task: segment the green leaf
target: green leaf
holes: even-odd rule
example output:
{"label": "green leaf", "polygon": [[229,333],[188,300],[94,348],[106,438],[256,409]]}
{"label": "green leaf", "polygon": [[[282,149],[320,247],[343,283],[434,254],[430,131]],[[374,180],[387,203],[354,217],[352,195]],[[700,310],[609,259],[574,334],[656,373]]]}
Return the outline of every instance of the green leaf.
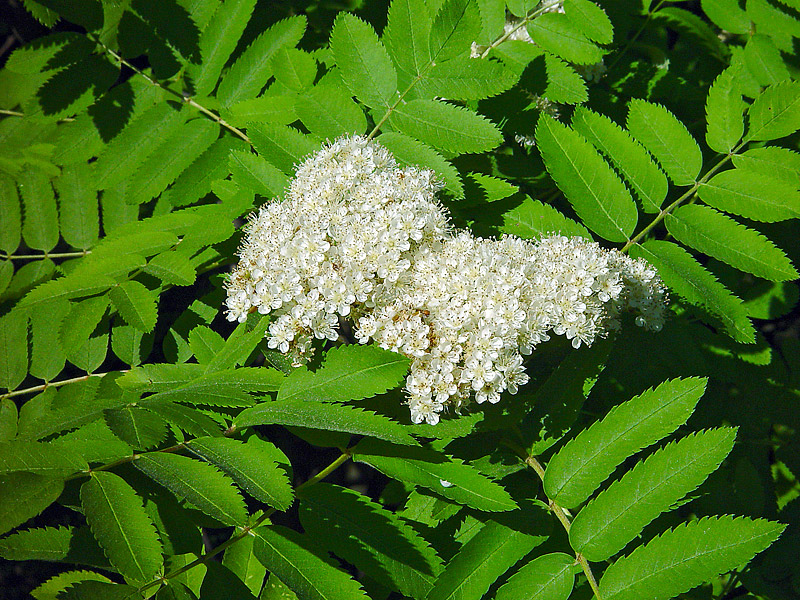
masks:
{"label": "green leaf", "polygon": [[278,21],[258,36],[238,58],[221,80],[216,96],[223,106],[231,106],[240,101],[256,97],[267,82],[273,71],[272,58],[280,48],[293,47],[299,42],[306,28],[306,16],[298,15]]}
{"label": "green leaf", "polygon": [[570,202],[581,220],[592,230],[607,240],[619,242],[626,241],[635,229],[638,217],[636,205],[627,189],[611,168],[588,142],[573,130],[542,113],[536,127],[536,143],[549,173]]}
{"label": "green leaf", "polygon": [[730,54],[729,48],[718,36],[716,31],[702,18],[690,11],[673,6],[658,9],[653,16],[655,22],[664,24],[671,29],[676,30],[679,35],[688,41],[706,49],[716,58],[722,61],[726,61]]}
{"label": "green leaf", "polygon": [[105,314],[109,305],[109,296],[97,296],[73,303],[70,311],[63,323],[60,330],[60,336],[63,347],[68,351],[85,344],[100,322]]}
{"label": "green leaf", "polygon": [[602,44],[610,44],[613,40],[613,28],[611,22],[603,9],[596,5],[595,3],[588,0],[565,0],[564,5],[564,9],[565,13],[574,26],[586,37],[590,40]]}
{"label": "green leaf", "polygon": [[322,138],[332,139],[345,134],[363,134],[367,127],[367,121],[362,109],[341,87],[330,83],[321,83],[308,90],[296,100],[295,109],[299,118],[311,133]]}
{"label": "green leaf", "polygon": [[403,482],[421,485],[444,497],[479,510],[494,512],[512,510],[518,506],[503,487],[480,474],[477,470],[459,460],[426,448],[407,446],[398,446],[367,438],[357,444],[352,453],[354,461],[368,464],[390,477]]}
{"label": "green leaf", "polygon": [[545,65],[547,80],[547,85],[542,96],[553,102],[561,103],[574,104],[585,102],[588,98],[588,94],[586,81],[573,67],[551,53],[544,53]]}
{"label": "green leaf", "polygon": [[14,273],[14,267],[12,261],[8,260],[3,260],[0,264],[0,296],[2,296],[2,293],[6,291],[13,277]]}
{"label": "green leaf", "polygon": [[182,286],[192,285],[196,278],[197,274],[188,257],[181,253],[176,251],[168,251],[158,255],[149,261],[144,269],[145,272],[157,277],[166,283]]}
{"label": "green leaf", "polygon": [[720,428],[699,432],[668,444],[637,465],[596,497],[580,511],[573,521],[569,534],[571,546],[591,561],[604,561],[620,551],[653,520],[695,489],[717,468],[732,449],[736,435],[737,428]]}
{"label": "green leaf", "polygon": [[229,173],[227,162],[228,156],[232,150],[242,150],[247,149],[243,141],[231,136],[225,136],[215,141],[181,173],[170,188],[160,196],[162,200],[176,207],[180,207],[195,203],[211,191],[213,182],[227,177]]}
{"label": "green leaf", "polygon": [[282,373],[274,369],[263,367],[232,369],[214,372],[207,372],[207,365],[183,364],[149,364],[130,371],[118,380],[121,388],[137,391],[153,391],[158,393],[143,400],[139,403],[146,406],[163,401],[174,401],[221,406],[247,406],[253,403],[244,392],[276,392],[284,378]]}
{"label": "green leaf", "polygon": [[326,354],[322,365],[315,373],[298,367],[281,385],[278,395],[278,401],[298,400],[342,402],[367,398],[383,393],[398,386],[406,376],[409,360],[402,355],[374,346],[349,345],[330,349]]}
{"label": "green leaf", "polygon": [[393,0],[389,6],[387,24],[383,32],[382,40],[399,72],[399,76],[404,88],[415,78],[425,72],[431,62],[429,42],[432,20],[427,4],[422,0]]}
{"label": "green leaf", "polygon": [[264,159],[248,151],[235,150],[230,153],[229,160],[229,167],[235,181],[255,193],[266,198],[272,198],[281,195],[288,182],[287,176]]}
{"label": "green leaf", "polygon": [[627,123],[627,127],[631,134],[655,156],[666,173],[676,185],[692,185],[696,180],[702,167],[702,154],[697,143],[683,124],[670,112],[662,106],[638,99],[634,99],[630,101]]}
{"label": "green leaf", "polygon": [[399,164],[415,166],[434,170],[444,183],[445,189],[457,199],[463,198],[464,192],[460,176],[456,168],[437,152],[430,147],[401,133],[393,132],[384,132],[376,140],[391,152]]}
{"label": "green leaf", "polygon": [[28,369],[27,318],[21,311],[13,311],[0,318],[0,386],[12,390],[19,386],[26,377]]}
{"label": "green leaf", "polygon": [[20,242],[22,227],[22,220],[21,209],[16,185],[12,179],[4,174],[0,173],[0,220],[4,224],[0,229],[0,249],[9,254],[13,253],[18,247]]}
{"label": "green leaf", "polygon": [[738,0],[701,0],[701,6],[703,10],[712,22],[721,28],[732,33],[741,34],[749,33],[751,25],[750,20],[744,10],[739,5]]}
{"label": "green leaf", "polygon": [[55,576],[51,578],[31,591],[31,596],[37,600],[58,600],[60,594],[75,584],[81,583],[87,581],[95,581],[107,583],[112,583],[110,579],[101,574],[90,571],[68,571]]}
{"label": "green leaf", "polygon": [[297,48],[282,48],[276,51],[272,59],[274,76],[277,83],[292,91],[301,92],[312,85],[317,73],[317,64],[313,57],[307,53]]}
{"label": "green leaf", "polygon": [[680,207],[666,217],[666,225],[669,232],[679,241],[703,253],[723,261],[738,269],[772,281],[784,281],[798,279],[798,273],[787,256],[768,239],[756,231],[745,226],[711,208],[699,205],[689,205]]}
{"label": "green leaf", "polygon": [[778,49],[770,37],[761,32],[750,37],[744,49],[744,60],[749,72],[762,87],[790,79],[790,75]]}
{"label": "green leaf", "polygon": [[299,600],[354,600],[368,597],[357,583],[347,575],[318,556],[305,537],[291,530],[276,525],[252,530],[256,537],[254,548],[259,561],[274,575],[294,592]]}
{"label": "green leaf", "polygon": [[221,351],[225,345],[225,341],[220,334],[206,326],[201,326],[194,327],[189,334],[188,340],[192,351],[199,363],[207,363],[211,361],[217,353]]}
{"label": "green leaf", "polygon": [[248,443],[221,437],[205,437],[192,440],[189,446],[190,450],[218,467],[233,478],[239,487],[258,500],[283,511],[290,507],[294,499],[292,487],[285,474],[273,460],[274,453],[264,447],[272,445],[253,436]]}
{"label": "green leaf", "polygon": [[[298,117],[296,110],[297,94],[266,96],[238,102],[225,112],[226,119],[231,125],[243,127],[252,122],[271,122],[285,125],[296,121]],[[344,91],[340,90],[341,94],[346,95]],[[352,101],[351,97],[347,95],[348,100]]]}
{"label": "green leaf", "polygon": [[750,219],[765,222],[782,221],[800,216],[800,191],[798,191],[796,182],[790,183],[774,179],[766,173],[754,172],[748,169],[731,169],[717,174],[710,180],[699,187],[698,194],[704,202],[722,211],[740,215]]}
{"label": "green leaf", "polygon": [[113,583],[109,583],[87,579],[74,584],[69,587],[66,592],[58,596],[58,600],[129,600],[137,596],[141,596],[136,587],[123,584]]}
{"label": "green leaf", "polygon": [[217,562],[209,563],[207,572],[203,578],[199,593],[199,597],[204,598],[225,598],[231,600],[256,600],[256,596],[252,592],[236,574],[226,567]]}
{"label": "green leaf", "polygon": [[148,583],[162,567],[162,547],[153,524],[144,509],[143,502],[132,488],[118,475],[107,472],[94,472],[88,482],[82,485],[80,492],[82,508],[93,534],[109,558],[112,564],[129,583]]}
{"label": "green leaf", "polygon": [[634,246],[631,250],[632,256],[644,258],[656,268],[665,284],[690,303],[701,306],[720,319],[728,333],[733,339],[741,343],[754,343],[755,333],[741,300],[733,294],[687,252],[678,245],[665,241],[651,240],[639,246]]}
{"label": "green leaf", "polygon": [[668,191],[668,183],[665,175],[653,161],[648,152],[627,132],[606,116],[596,113],[584,107],[578,107],[573,114],[572,127],[612,161],[620,173],[629,184],[640,200],[644,211],[652,213],[659,211]]}
{"label": "green leaf", "polygon": [[59,528],[46,527],[19,531],[0,540],[0,555],[7,560],[19,561],[30,560],[53,561],[62,561],[74,564],[86,564],[108,569],[110,565],[88,528],[59,527]]}
{"label": "green leaf", "polygon": [[88,470],[88,463],[75,453],[56,448],[51,445],[32,441],[14,440],[6,442],[0,442],[0,473],[4,474],[16,471],[25,471],[48,477],[65,477],[75,473]]}
{"label": "green leaf", "polygon": [[435,585],[426,598],[430,600],[479,600],[484,597],[490,586],[519,560],[547,538],[547,533],[538,536],[518,531],[494,521],[489,521],[474,535],[448,563],[442,573],[437,577]]}
{"label": "green leaf", "polygon": [[245,525],[247,521],[247,513],[244,501],[229,478],[209,464],[175,454],[152,453],[139,456],[134,462],[134,466],[171,491],[178,497],[185,500],[206,514],[228,525]]}
{"label": "green leaf", "polygon": [[76,248],[86,249],[95,245],[98,239],[99,227],[99,212],[97,194],[92,177],[91,167],[83,162],[63,168],[61,175],[54,183],[59,196],[60,222],[62,236],[67,243]]}
{"label": "green leaf", "polygon": [[660,600],[667,600],[719,575],[744,564],[775,541],[786,526],[779,523],[758,519],[754,520],[742,517],[723,516],[704,519],[678,526],[633,551],[629,556],[619,559],[606,570],[600,582],[600,590],[604,600],[639,600],[644,597]]}
{"label": "green leaf", "polygon": [[16,405],[12,399],[8,398],[3,398],[0,402],[0,441],[7,441],[16,437],[17,433],[17,427],[18,413]]}
{"label": "green leaf", "polygon": [[[260,315],[252,315],[245,323],[241,323],[228,338],[223,348],[208,364],[208,372],[229,369],[244,364],[265,336],[268,328],[269,319]],[[262,371],[275,378],[281,375],[273,370]]]}
{"label": "green leaf", "polygon": [[756,98],[748,110],[749,126],[746,139],[750,141],[770,140],[784,137],[791,134],[800,129],[800,81],[785,81],[768,87]]}
{"label": "green leaf", "polygon": [[111,289],[109,295],[116,308],[127,323],[144,332],[151,332],[156,325],[157,315],[156,295],[139,282],[130,280],[123,282]]}
{"label": "green leaf", "polygon": [[15,472],[0,476],[0,506],[4,507],[0,515],[0,534],[4,534],[17,526],[38,515],[58,498],[64,487],[63,479],[55,479],[28,472]]}
{"label": "green leaf", "polygon": [[732,150],[742,137],[744,130],[743,114],[746,106],[737,85],[733,69],[727,69],[721,73],[710,87],[706,101],[706,112],[707,126],[706,141],[709,147],[718,152],[726,154]]}
{"label": "green leaf", "polygon": [[260,156],[289,176],[294,173],[296,165],[300,163],[304,157],[318,149],[318,145],[307,135],[291,127],[276,124],[264,123],[256,123],[248,127],[248,134],[254,147]]}
{"label": "green leaf", "polygon": [[401,444],[416,445],[415,441],[405,430],[405,426],[382,415],[348,405],[326,404],[302,399],[298,400],[281,400],[264,402],[243,411],[234,420],[235,427],[244,427],[269,424],[279,424],[287,426],[300,426],[316,429],[345,432],[360,435],[365,435]]}
{"label": "green leaf", "polygon": [[139,406],[125,406],[125,407],[106,410],[104,414],[106,422],[113,432],[120,438],[137,450],[145,450],[157,446],[166,438],[167,430],[164,420],[159,416]]}
{"label": "green leaf", "polygon": [[20,182],[20,190],[23,203],[23,218],[22,236],[29,247],[47,252],[53,249],[59,240],[59,224],[55,197],[52,186],[48,178],[38,170],[31,169],[24,173]]}
{"label": "green leaf", "polygon": [[[187,432],[191,436],[222,436],[221,426],[219,422],[197,409],[182,405],[175,402],[142,402],[146,409],[162,417],[173,426],[173,432],[177,428]],[[176,432],[176,436],[181,435]]]}
{"label": "green leaf", "polygon": [[471,44],[478,36],[481,30],[481,14],[477,3],[472,0],[446,0],[442,4],[434,18],[430,29],[429,45],[431,60],[435,63],[440,63],[461,55],[469,56]]}
{"label": "green leaf", "polygon": [[244,31],[255,5],[255,0],[225,0],[219,7],[208,25],[201,34],[199,43],[202,60],[199,66],[190,66],[188,71],[192,78],[196,94],[200,96],[207,96],[213,91],[223,69]]}
{"label": "green leaf", "polygon": [[158,141],[167,137],[181,126],[186,116],[166,102],[159,102],[133,120],[116,136],[107,144],[95,163],[93,163],[96,189],[108,190],[117,186],[124,180],[133,176],[144,161],[158,146]]}
{"label": "green leaf", "polygon": [[111,338],[111,346],[112,350],[117,357],[125,363],[133,367],[140,365],[149,353],[152,348],[152,336],[146,341],[144,335],[139,329],[126,325],[117,325],[112,329]]}
{"label": "green leaf", "polygon": [[[254,553],[255,537],[247,535],[226,549],[223,556],[222,564],[240,579],[250,590],[254,594],[260,594],[266,574],[266,568],[259,562]],[[259,600],[267,600],[262,593]]]}
{"label": "green leaf", "polygon": [[578,25],[565,14],[555,13],[545,13],[527,24],[527,29],[534,42],[544,49],[562,58],[568,62],[580,65],[588,65],[596,63],[602,60],[604,51],[587,39],[582,32],[586,24]]}
{"label": "green leaf", "polygon": [[544,478],[544,489],[547,496],[566,508],[575,507],[588,498],[591,494],[625,459],[673,432],[688,419],[705,390],[706,380],[692,377],[667,381],[612,409],[602,420],[598,421],[569,441],[548,463]]}
{"label": "green leaf", "polygon": [[303,490],[300,507],[300,517],[304,531],[318,539],[330,550],[356,566],[384,586],[396,589],[406,596],[413,598],[424,598],[442,570],[441,560],[436,553],[420,535],[402,519],[358,492],[331,484],[322,483]]}
{"label": "green leaf", "polygon": [[205,117],[198,117],[170,131],[154,149],[132,177],[126,191],[126,201],[131,204],[142,204],[148,202],[159,195],[186,169],[207,150],[219,135],[219,126]]}
{"label": "green leaf", "polygon": [[60,450],[80,455],[85,461],[107,463],[131,456],[133,452],[130,446],[115,435],[102,418],[98,419],[75,430],[60,436],[49,442],[52,446]]}
{"label": "green leaf", "polygon": [[512,87],[516,82],[518,77],[501,63],[493,60],[476,60],[465,56],[456,58],[440,63],[435,63],[418,85],[416,89],[428,97],[438,96],[453,100],[478,100],[494,96]]}
{"label": "green leaf", "polygon": [[372,107],[383,106],[388,107],[394,102],[397,90],[397,75],[388,54],[370,25],[350,13],[340,12],[334,22],[330,40],[330,47],[341,73],[343,81],[352,94],[367,105]]}
{"label": "green leaf", "polygon": [[501,132],[492,122],[471,110],[440,101],[416,99],[398,106],[391,114],[389,121],[400,132],[411,136],[435,148],[456,154],[471,153],[478,153],[491,150],[502,142]]}
{"label": "green leaf", "polygon": [[739,169],[762,175],[791,185],[797,188],[797,174],[800,170],[800,153],[785,148],[768,146],[760,148],[752,148],[741,154],[733,155],[732,160],[734,165]]}
{"label": "green leaf", "polygon": [[590,233],[583,226],[563,215],[551,206],[526,196],[522,203],[510,211],[503,214],[503,224],[500,231],[525,239],[538,239],[552,233],[558,233],[569,237],[576,236],[591,239]]}
{"label": "green leaf", "polygon": [[528,600],[567,600],[573,590],[575,557],[562,553],[552,553],[540,556],[521,567],[508,581],[499,588],[495,596],[496,600],[517,600],[522,597]]}

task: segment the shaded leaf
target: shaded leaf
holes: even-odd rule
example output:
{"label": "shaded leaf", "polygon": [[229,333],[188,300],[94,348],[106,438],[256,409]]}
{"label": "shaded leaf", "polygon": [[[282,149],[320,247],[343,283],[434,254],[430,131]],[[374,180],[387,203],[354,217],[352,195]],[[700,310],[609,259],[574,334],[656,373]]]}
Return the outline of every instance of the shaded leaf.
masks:
{"label": "shaded leaf", "polygon": [[210,464],[175,454],[153,453],[139,456],[134,462],[134,466],[171,491],[178,497],[185,500],[208,515],[227,525],[245,525],[247,521],[247,513],[243,499],[236,489],[231,480]]}
{"label": "shaded leaf", "polygon": [[93,534],[106,553],[114,567],[130,582],[147,583],[162,567],[162,548],[154,526],[144,509],[143,503],[132,488],[120,476],[107,472],[94,472],[90,480],[81,486],[80,495],[83,510]]}

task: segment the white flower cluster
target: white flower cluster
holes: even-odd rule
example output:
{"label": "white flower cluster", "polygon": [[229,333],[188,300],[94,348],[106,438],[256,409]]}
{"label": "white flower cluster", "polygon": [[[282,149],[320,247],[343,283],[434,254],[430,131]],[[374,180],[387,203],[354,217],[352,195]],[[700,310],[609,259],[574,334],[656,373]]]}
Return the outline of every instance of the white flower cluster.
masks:
{"label": "white flower cluster", "polygon": [[513,394],[527,381],[522,358],[552,334],[565,335],[576,349],[617,327],[619,311],[631,308],[638,313],[637,324],[652,330],[662,328],[667,293],[652,266],[584,239],[553,235],[537,241],[514,238],[482,239],[463,231],[452,231],[445,211],[434,196],[439,187],[431,172],[410,167],[400,168],[386,149],[360,136],[339,139],[304,161],[283,200],[267,204],[249,223],[239,262],[228,282],[228,319],[243,321],[252,310],[273,314],[267,345],[290,355],[298,365],[309,357],[313,338],[337,340],[339,319],[348,319],[355,327],[355,338],[404,354],[412,360],[406,387],[413,422],[437,423],[445,408],[458,408],[470,400],[497,402],[505,389]]}

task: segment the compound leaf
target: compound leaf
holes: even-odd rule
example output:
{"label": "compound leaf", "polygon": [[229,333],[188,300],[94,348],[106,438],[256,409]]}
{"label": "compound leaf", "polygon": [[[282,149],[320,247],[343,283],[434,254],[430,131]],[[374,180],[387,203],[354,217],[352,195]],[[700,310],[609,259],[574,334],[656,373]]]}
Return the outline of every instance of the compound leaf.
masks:
{"label": "compound leaf", "polygon": [[545,472],[544,489],[547,496],[568,509],[582,503],[625,459],[673,432],[688,419],[705,390],[706,379],[692,377],[684,379],[676,379],[664,382],[654,389],[650,389],[630,400],[615,407],[602,419],[596,422],[567,443],[550,461]]}
{"label": "compound leaf", "polygon": [[755,230],[747,228],[729,217],[708,207],[699,205],[688,205],[680,207],[666,217],[666,225],[669,232],[679,241],[703,253],[723,261],[738,269],[772,281],[784,281],[798,279],[798,273],[787,256],[768,239]]}
{"label": "compound leaf", "polygon": [[702,167],[702,153],[697,143],[683,124],[670,112],[662,106],[638,99],[634,99],[630,102],[627,123],[627,127],[631,134],[649,150],[657,159],[666,173],[676,185],[692,185],[696,180]]}
{"label": "compound leaf", "polygon": [[536,127],[536,142],[548,171],[558,186],[564,193],[583,222],[592,230],[602,237],[611,241],[622,242],[627,240],[634,230],[638,219],[638,212],[635,203],[627,189],[611,168],[589,142],[573,130],[542,113]]}
{"label": "compound leaf", "polygon": [[591,561],[603,561],[620,551],[654,519],[699,486],[721,463],[732,449],[736,435],[736,428],[720,428],[699,432],[671,443],[657,451],[641,462],[592,500],[578,513],[571,526],[569,536],[572,547]]}

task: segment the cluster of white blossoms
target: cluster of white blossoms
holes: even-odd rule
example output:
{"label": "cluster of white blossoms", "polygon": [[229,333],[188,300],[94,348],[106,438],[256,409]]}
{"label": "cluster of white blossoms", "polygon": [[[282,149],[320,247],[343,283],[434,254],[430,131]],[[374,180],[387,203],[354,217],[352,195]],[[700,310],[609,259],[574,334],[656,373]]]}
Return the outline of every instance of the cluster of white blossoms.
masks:
{"label": "cluster of white blossoms", "polygon": [[251,310],[272,314],[267,345],[291,356],[296,365],[309,358],[314,338],[337,340],[340,320],[350,321],[357,340],[404,354],[412,360],[406,387],[413,422],[436,424],[445,408],[459,408],[471,400],[496,403],[505,389],[513,394],[527,381],[522,358],[553,334],[566,336],[577,349],[619,326],[619,312],[634,309],[639,326],[659,330],[665,317],[666,291],[652,266],[584,239],[554,235],[534,241],[510,237],[483,239],[464,231],[452,231],[445,209],[435,200],[439,186],[431,171],[399,166],[387,150],[359,135],[336,140],[300,165],[283,201],[268,203],[249,221],[238,264],[227,282],[227,314],[229,319],[243,321]]}

